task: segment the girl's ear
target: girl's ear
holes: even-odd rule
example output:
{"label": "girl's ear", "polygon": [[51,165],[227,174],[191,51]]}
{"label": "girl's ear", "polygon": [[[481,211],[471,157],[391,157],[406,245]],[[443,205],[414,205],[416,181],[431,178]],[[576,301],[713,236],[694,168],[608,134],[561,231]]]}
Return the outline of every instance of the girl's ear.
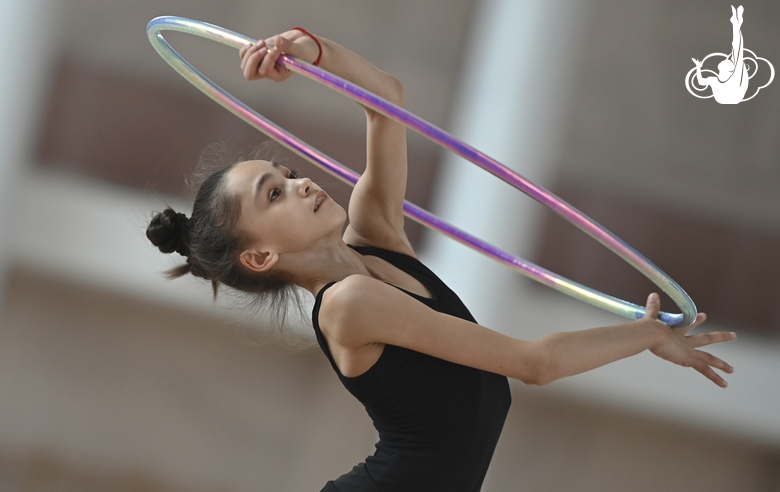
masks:
{"label": "girl's ear", "polygon": [[240,260],[243,265],[250,270],[257,272],[263,272],[267,271],[278,261],[279,257],[278,253],[244,251],[240,256]]}

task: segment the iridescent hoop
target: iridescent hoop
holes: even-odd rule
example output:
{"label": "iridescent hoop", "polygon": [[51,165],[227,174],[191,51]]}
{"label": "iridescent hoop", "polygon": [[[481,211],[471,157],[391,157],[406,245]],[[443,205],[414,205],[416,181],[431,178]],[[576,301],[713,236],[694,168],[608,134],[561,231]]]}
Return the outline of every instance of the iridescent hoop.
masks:
{"label": "iridescent hoop", "polygon": [[[564,201],[474,148],[405,110],[335,75],[289,55],[282,55],[277,62],[292,71],[323,84],[352,99],[418,132],[427,138],[468,160],[515,187],[549,208],[605,246],[647,277],[672,299],[681,310],[682,314],[660,313],[659,320],[672,326],[692,324],[697,311],[692,300],[680,286],[643,256],[597,223]],[[248,107],[207,78],[180,56],[162,36],[162,31],[178,31],[209,39],[237,49],[256,40],[214,25],[181,17],[166,16],[153,19],[146,28],[149,40],[161,57],[186,79],[225,108],[257,129],[307,160],[353,186],[357,182],[359,175],[287,132]],[[610,296],[569,280],[534,264],[495,247],[457,228],[428,212],[406,201],[403,210],[410,218],[518,271],[529,277],[564,293],[605,310],[633,319],[644,317],[644,307]]]}

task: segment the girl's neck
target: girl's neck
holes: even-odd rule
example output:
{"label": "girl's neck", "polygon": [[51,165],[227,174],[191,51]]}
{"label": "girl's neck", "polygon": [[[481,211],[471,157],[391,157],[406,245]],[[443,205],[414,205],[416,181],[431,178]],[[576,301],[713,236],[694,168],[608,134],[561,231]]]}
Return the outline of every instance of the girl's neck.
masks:
{"label": "girl's neck", "polygon": [[372,276],[362,255],[348,246],[344,241],[340,240],[309,251],[287,255],[283,262],[293,268],[285,269],[283,264],[281,269],[292,272],[293,283],[309,291],[315,296],[324,286],[330,283],[339,281],[351,275],[360,274]]}

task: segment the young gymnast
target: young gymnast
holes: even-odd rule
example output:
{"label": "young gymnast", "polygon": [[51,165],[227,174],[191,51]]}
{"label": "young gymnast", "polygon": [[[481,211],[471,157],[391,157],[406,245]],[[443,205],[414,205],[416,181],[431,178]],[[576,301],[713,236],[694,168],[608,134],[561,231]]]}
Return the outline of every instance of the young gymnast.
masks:
{"label": "young gymnast", "polygon": [[[538,386],[648,350],[665,360],[697,370],[720,387],[727,384],[712,368],[729,373],[733,370],[726,362],[697,349],[710,344],[735,339],[735,334],[722,332],[685,336],[706,318],[701,313],[689,328],[672,329],[656,320],[660,301],[654,293],[647,300],[647,315],[641,320],[575,332],[558,333],[533,341],[518,340],[480,326],[455,294],[418,260],[404,232],[402,205],[406,188],[407,160],[405,128],[366,107],[367,165],[351,196],[348,214],[312,181],[275,162],[249,159],[208,175],[198,191],[190,218],[169,208],[153,217],[146,235],[163,253],[178,252],[188,261],[170,272],[172,278],[190,273],[211,281],[215,291],[220,284],[263,297],[273,296],[295,285],[309,291],[316,298],[311,318],[317,341],[342,383],[364,405],[380,436],[374,453],[348,473],[326,484],[322,491],[478,492],[484,479],[511,402],[507,376]],[[314,63],[397,104],[405,104],[401,83],[340,45],[297,28],[240,49],[241,68],[247,79],[285,80],[292,73],[274,63],[283,52]]]}

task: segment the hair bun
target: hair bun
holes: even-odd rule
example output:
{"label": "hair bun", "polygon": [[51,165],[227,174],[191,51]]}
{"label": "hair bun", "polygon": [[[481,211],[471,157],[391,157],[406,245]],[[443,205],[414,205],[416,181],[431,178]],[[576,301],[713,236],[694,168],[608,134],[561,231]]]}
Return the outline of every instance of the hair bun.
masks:
{"label": "hair bun", "polygon": [[147,238],[164,253],[169,253],[176,252],[183,256],[189,256],[189,236],[188,219],[184,213],[176,213],[172,208],[168,208],[162,212],[154,215],[146,231]]}

